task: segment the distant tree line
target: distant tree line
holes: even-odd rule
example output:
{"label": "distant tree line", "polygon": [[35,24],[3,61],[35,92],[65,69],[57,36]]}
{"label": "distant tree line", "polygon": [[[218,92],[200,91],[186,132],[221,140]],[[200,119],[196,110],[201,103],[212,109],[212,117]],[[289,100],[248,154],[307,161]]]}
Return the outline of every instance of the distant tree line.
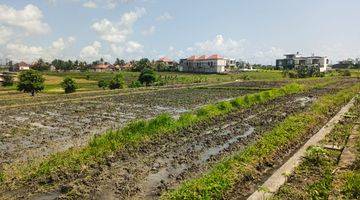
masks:
{"label": "distant tree line", "polygon": [[354,58],[356,59],[349,58],[348,59],[340,61],[336,64],[332,65],[332,68],[337,69],[359,69],[360,67],[360,58]]}

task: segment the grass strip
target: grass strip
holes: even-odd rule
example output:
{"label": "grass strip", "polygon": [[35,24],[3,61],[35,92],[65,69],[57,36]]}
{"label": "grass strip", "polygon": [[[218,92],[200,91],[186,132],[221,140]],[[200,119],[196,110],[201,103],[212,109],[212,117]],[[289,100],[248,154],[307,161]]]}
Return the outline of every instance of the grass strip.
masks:
{"label": "grass strip", "polygon": [[314,102],[309,111],[307,111],[289,116],[272,130],[264,134],[263,137],[236,154],[223,160],[214,166],[211,170],[200,177],[185,182],[175,189],[163,194],[162,199],[221,199],[225,193],[234,187],[246,174],[251,173],[254,167],[268,156],[272,155],[281,149],[286,147],[293,142],[297,141],[307,134],[312,128],[321,123],[336,109],[347,102],[360,91],[360,83],[348,88],[334,94],[325,95]]}

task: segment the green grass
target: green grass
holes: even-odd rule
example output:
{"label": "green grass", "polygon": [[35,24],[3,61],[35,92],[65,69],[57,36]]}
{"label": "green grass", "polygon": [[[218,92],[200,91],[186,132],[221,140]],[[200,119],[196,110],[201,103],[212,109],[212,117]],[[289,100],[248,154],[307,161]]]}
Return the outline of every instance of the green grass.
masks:
{"label": "green grass", "polygon": [[[254,71],[252,72],[243,72],[236,74],[229,74],[225,75],[215,74],[197,74],[174,72],[157,72],[159,76],[159,81],[165,85],[183,84],[204,83],[210,83],[229,82],[237,80],[242,80],[245,75],[251,80],[267,80],[271,81],[276,80],[281,80],[285,79],[282,76],[281,71]],[[46,75],[56,76],[63,77],[69,77],[79,79],[83,79],[96,81],[103,80],[110,80],[116,72],[45,72]],[[140,73],[136,72],[123,71],[125,79],[127,85],[130,85],[133,81],[137,80]]]}
{"label": "green grass", "polygon": [[[176,189],[163,194],[162,199],[219,199],[239,181],[247,174],[251,174],[254,166],[265,158],[276,153],[279,149],[284,148],[293,142],[297,141],[305,135],[315,126],[323,121],[328,115],[329,111],[342,105],[347,102],[360,91],[360,83],[350,88],[339,92],[335,94],[326,95],[319,99],[314,103],[309,111],[297,114],[287,117],[284,121],[277,125],[274,129],[263,135],[263,137],[247,147],[233,156],[225,159],[217,164],[211,170],[200,177],[185,182]],[[247,99],[238,99],[239,104],[251,105],[251,98]]]}
{"label": "green grass", "polygon": [[346,199],[360,199],[360,170],[353,170],[355,171],[350,171],[345,174],[344,177],[345,184],[342,188],[342,193]]}
{"label": "green grass", "polygon": [[161,135],[173,133],[179,130],[190,126],[201,121],[205,121],[217,116],[226,114],[235,110],[248,107],[283,96],[294,93],[302,92],[304,89],[301,85],[295,84],[290,84],[278,89],[274,89],[269,91],[263,91],[256,94],[251,94],[237,98],[231,102],[227,101],[205,106],[192,112],[182,114],[178,120],[173,119],[169,114],[162,114],[150,120],[142,120],[131,122],[122,129],[108,132],[92,139],[88,145],[79,149],[72,149],[52,155],[48,158],[42,161],[33,163],[26,166],[21,166],[16,170],[13,168],[6,177],[11,177],[14,171],[17,171],[14,178],[22,180],[33,180],[37,178],[46,177],[66,171],[75,172],[81,171],[83,168],[92,164],[101,163],[105,161],[107,156],[111,155],[129,145],[135,145]]}

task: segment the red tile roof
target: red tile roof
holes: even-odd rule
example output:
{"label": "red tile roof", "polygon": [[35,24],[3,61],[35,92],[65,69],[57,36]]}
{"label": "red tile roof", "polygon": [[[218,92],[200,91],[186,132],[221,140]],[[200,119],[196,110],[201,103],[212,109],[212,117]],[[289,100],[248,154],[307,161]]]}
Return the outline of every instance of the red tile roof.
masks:
{"label": "red tile roof", "polygon": [[162,57],[157,61],[168,62],[174,62],[172,60],[166,57]]}
{"label": "red tile roof", "polygon": [[218,54],[216,54],[209,56],[208,59],[223,59],[223,57]]}
{"label": "red tile roof", "polygon": [[108,64],[99,64],[94,67],[97,69],[106,69],[110,67],[110,65]]}
{"label": "red tile roof", "polygon": [[194,55],[192,57],[191,55],[188,59],[187,57],[187,60],[197,60],[198,57]]}
{"label": "red tile roof", "polygon": [[28,66],[30,65],[22,61],[16,65],[21,66]]}
{"label": "red tile roof", "polygon": [[215,55],[208,56],[204,55],[200,56],[196,56],[194,55],[186,59],[189,60],[193,61],[198,60],[212,60],[223,59],[223,57],[218,54],[213,54]]}
{"label": "red tile roof", "polygon": [[205,55],[203,55],[199,57],[198,56],[197,60],[203,60],[207,59],[207,56]]}

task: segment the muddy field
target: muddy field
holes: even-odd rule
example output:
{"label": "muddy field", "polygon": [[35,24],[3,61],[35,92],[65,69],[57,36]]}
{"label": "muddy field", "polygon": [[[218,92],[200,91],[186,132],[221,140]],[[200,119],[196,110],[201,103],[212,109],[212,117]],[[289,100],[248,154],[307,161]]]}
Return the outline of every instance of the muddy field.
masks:
{"label": "muddy field", "polygon": [[291,114],[306,110],[312,102],[322,95],[337,91],[352,84],[352,80],[344,80],[323,89],[315,89],[309,92],[289,96],[281,98],[263,105],[259,105],[249,109],[234,113],[224,118],[219,118],[205,124],[201,124],[189,130],[185,130],[179,134],[167,136],[142,145],[138,148],[129,148],[110,159],[107,165],[94,167],[88,176],[81,178],[77,177],[75,181],[63,185],[62,188],[66,188],[67,194],[61,194],[61,191],[55,191],[40,195],[34,195],[38,198],[56,197],[73,198],[118,199],[157,199],[161,193],[176,186],[183,181],[196,176],[201,173],[208,170],[215,162],[236,151],[240,150],[259,137],[265,132],[271,129],[278,123]]}
{"label": "muddy field", "polygon": [[143,118],[150,118],[160,113],[167,112],[175,116],[181,113],[205,104],[227,99],[250,93],[256,92],[258,90],[238,90],[232,91],[224,89],[207,89],[186,88],[182,89],[173,89],[147,92],[112,95],[98,95],[94,97],[81,99],[77,98],[71,101],[67,101],[53,103],[29,105],[25,105],[12,108],[4,108],[0,109],[0,124],[1,128],[0,137],[0,164],[26,160],[44,156],[57,151],[62,151],[74,146],[80,146],[90,139],[93,135],[102,133],[111,128],[119,128],[127,122],[131,120]]}

